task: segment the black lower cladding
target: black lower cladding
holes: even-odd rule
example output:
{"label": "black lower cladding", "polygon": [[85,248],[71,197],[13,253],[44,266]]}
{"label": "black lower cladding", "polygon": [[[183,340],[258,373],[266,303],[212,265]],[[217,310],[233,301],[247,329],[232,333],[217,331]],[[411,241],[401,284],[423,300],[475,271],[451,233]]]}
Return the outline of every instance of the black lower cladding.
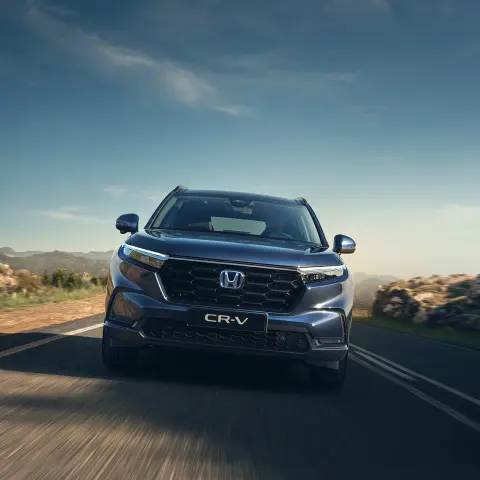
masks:
{"label": "black lower cladding", "polygon": [[278,331],[264,332],[252,332],[233,330],[220,330],[216,328],[195,326],[190,326],[182,322],[152,318],[148,318],[142,326],[143,333],[148,337],[174,343],[203,345],[208,346],[222,346],[241,349],[279,352],[306,353],[309,349],[309,343],[304,333],[298,332],[282,332]]}

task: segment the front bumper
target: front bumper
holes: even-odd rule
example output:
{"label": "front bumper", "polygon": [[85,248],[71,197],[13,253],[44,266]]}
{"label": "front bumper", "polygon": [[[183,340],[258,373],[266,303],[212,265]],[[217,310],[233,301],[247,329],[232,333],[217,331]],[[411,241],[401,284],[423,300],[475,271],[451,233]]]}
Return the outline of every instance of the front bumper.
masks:
{"label": "front bumper", "polygon": [[[226,331],[209,329],[210,334],[203,335],[199,333],[193,336],[185,333],[185,326],[188,320],[189,310],[186,305],[175,305],[141,293],[116,288],[112,293],[108,306],[104,327],[107,331],[113,346],[137,347],[162,346],[193,350],[296,359],[306,363],[335,368],[348,352],[348,335],[350,320],[342,309],[334,308],[312,309],[298,313],[282,314],[272,314],[268,316],[267,332],[259,335],[260,340],[253,342],[251,336],[244,341],[231,341],[232,330],[225,336]],[[166,323],[176,331],[168,335],[153,335],[151,326],[157,324],[160,330]],[[301,345],[286,348],[284,339],[300,340]]]}

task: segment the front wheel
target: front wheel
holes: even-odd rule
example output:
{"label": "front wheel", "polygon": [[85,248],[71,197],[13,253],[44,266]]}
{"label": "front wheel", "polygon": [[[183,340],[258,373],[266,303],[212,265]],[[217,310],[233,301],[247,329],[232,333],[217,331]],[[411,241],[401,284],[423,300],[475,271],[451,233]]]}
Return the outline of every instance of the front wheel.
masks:
{"label": "front wheel", "polygon": [[314,387],[319,389],[333,392],[340,391],[344,384],[347,372],[348,358],[348,352],[343,360],[339,361],[339,369],[331,369],[323,367],[311,366],[310,365],[309,372],[310,381]]}
{"label": "front wheel", "polygon": [[112,341],[107,329],[103,328],[102,347],[102,359],[104,363],[108,368],[117,370],[135,366],[138,360],[139,355],[139,351],[138,347],[124,347],[112,346]]}

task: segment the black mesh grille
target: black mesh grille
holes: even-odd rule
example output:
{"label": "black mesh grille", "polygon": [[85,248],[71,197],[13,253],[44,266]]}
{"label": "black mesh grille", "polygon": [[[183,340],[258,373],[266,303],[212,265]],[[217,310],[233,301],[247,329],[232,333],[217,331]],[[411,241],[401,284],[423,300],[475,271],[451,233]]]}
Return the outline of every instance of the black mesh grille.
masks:
{"label": "black mesh grille", "polygon": [[210,346],[225,346],[233,348],[283,352],[304,353],[309,350],[309,344],[305,334],[296,332],[270,332],[266,333],[258,332],[242,332],[227,330],[223,330],[201,327],[187,326],[179,322],[172,323],[161,319],[148,319],[141,329],[148,337],[180,343],[186,343]]}
{"label": "black mesh grille", "polygon": [[[269,312],[287,312],[291,310],[304,291],[304,287],[298,272],[250,266],[243,266],[239,267],[226,264],[211,263],[189,260],[175,260],[171,259],[165,263],[161,270],[161,278],[167,294],[172,302],[189,304],[252,309]],[[245,276],[245,281],[241,289],[236,290],[220,288],[219,279],[221,270],[234,270],[243,272]]]}

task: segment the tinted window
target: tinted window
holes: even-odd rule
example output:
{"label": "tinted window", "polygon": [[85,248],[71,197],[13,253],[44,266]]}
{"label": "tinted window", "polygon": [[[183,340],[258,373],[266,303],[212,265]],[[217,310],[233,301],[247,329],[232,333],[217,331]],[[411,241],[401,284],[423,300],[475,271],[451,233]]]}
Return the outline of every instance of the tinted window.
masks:
{"label": "tinted window", "polygon": [[284,204],[262,201],[255,201],[251,202],[224,197],[212,197],[181,194],[172,198],[159,213],[152,224],[152,228],[191,231],[202,231],[223,234],[236,234],[297,241],[321,244],[318,232],[309,211],[305,206],[297,204]]}

